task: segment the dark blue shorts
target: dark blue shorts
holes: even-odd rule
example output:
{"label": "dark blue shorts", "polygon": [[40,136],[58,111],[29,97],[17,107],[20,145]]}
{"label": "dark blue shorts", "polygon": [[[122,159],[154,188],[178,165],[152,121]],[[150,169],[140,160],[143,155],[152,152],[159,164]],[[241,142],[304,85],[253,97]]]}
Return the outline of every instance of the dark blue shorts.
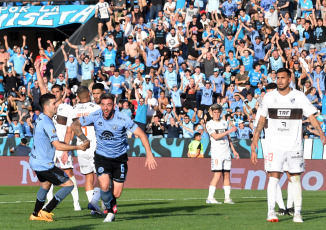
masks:
{"label": "dark blue shorts", "polygon": [[59,185],[63,184],[69,180],[69,178],[66,173],[59,168],[55,166],[53,168],[46,171],[35,171],[36,174],[40,182],[44,182],[47,181],[53,184],[54,185]]}

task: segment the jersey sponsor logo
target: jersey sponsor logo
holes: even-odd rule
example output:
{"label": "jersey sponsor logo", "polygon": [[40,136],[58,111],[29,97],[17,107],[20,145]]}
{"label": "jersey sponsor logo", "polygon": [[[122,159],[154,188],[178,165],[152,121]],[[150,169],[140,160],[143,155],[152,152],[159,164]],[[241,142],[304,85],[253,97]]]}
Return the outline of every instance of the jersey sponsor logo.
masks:
{"label": "jersey sponsor logo", "polygon": [[102,140],[112,140],[114,136],[112,132],[108,131],[104,131],[104,133],[103,131],[100,137]]}
{"label": "jersey sponsor logo", "polygon": [[218,134],[226,132],[225,131],[225,129],[216,129],[215,132]]}
{"label": "jersey sponsor logo", "polygon": [[303,110],[301,109],[282,108],[271,108],[269,109],[268,110],[269,118],[274,119],[284,119],[297,120],[301,120],[303,115]]}
{"label": "jersey sponsor logo", "polygon": [[288,110],[278,109],[277,112],[277,116],[284,117],[282,116],[287,117],[289,117],[291,114],[291,110],[287,109]]}

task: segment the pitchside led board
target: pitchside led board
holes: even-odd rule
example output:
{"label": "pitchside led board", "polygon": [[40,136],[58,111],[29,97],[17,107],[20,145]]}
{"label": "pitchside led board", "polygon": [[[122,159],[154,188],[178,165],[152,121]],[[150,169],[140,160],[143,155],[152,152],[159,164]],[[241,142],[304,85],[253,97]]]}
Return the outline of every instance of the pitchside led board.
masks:
{"label": "pitchside led board", "polygon": [[84,24],[95,14],[95,5],[53,5],[49,6],[25,6],[17,7],[19,6],[9,7],[0,7],[0,29],[12,28],[19,27],[40,27],[53,28],[66,25],[75,23]]}

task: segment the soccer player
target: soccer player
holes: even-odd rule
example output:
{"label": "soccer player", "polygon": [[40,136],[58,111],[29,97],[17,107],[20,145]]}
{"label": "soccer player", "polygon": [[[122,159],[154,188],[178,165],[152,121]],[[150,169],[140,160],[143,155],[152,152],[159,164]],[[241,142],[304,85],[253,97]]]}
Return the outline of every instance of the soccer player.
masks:
{"label": "soccer player", "polygon": [[[68,115],[72,113],[72,107],[69,105],[63,102],[63,90],[62,86],[58,85],[54,85],[51,89],[51,93],[55,96],[56,100],[57,112],[55,116],[53,116],[54,125],[55,125],[59,139],[62,143],[65,139],[66,130],[67,126]],[[61,160],[61,156],[63,152],[59,150],[56,150],[55,158],[54,161],[55,163],[60,162],[60,168],[64,170],[64,171],[69,177],[74,184],[74,188],[71,194],[73,198],[74,204],[74,210],[77,211],[81,210],[79,202],[79,196],[77,186],[77,182],[74,176],[73,171],[73,159],[70,153],[67,163],[63,163]],[[41,91],[41,95],[46,94],[47,90],[40,72],[38,67],[39,63],[38,61],[36,64],[37,81],[38,80],[40,91]],[[47,195],[47,200],[50,201],[53,197],[53,185]],[[66,142],[67,144],[70,142]]]}
{"label": "soccer player", "polygon": [[[114,102],[115,96],[107,93],[101,95],[100,99],[101,103],[101,109],[86,116],[84,116],[74,120],[71,127],[77,137],[83,142],[88,140],[82,131],[82,126],[93,125],[95,129],[97,145],[94,158],[96,170],[101,189],[101,197],[108,211],[107,215],[103,222],[111,222],[115,220],[115,217],[112,202],[116,202],[115,199],[120,197],[122,192],[128,169],[127,160],[128,160],[127,151],[129,147],[126,138],[126,130],[128,129],[141,139],[145,149],[147,157],[145,164],[150,170],[156,168],[157,164],[153,156],[146,134],[127,116],[117,110],[114,110]],[[113,181],[112,186],[110,186],[111,177]]]}
{"label": "soccer player", "polygon": [[221,119],[222,108],[219,104],[215,104],[211,106],[212,116],[213,119],[209,121],[206,125],[207,131],[210,136],[211,144],[211,170],[214,174],[209,187],[209,193],[207,198],[206,203],[221,204],[221,202],[219,202],[214,198],[216,187],[221,176],[223,175],[223,181],[225,197],[224,203],[231,204],[235,204],[230,197],[231,188],[230,183],[231,157],[231,149],[233,153],[235,158],[239,160],[239,154],[236,152],[234,147],[228,134],[236,131],[237,129],[235,126],[228,130],[228,123],[224,120]]}
{"label": "soccer player", "polygon": [[251,145],[251,159],[252,163],[257,164],[257,159],[256,148],[258,148],[258,142],[260,134],[265,124],[266,118],[268,115],[268,128],[265,133],[265,137],[267,144],[267,155],[264,159],[268,161],[265,166],[269,176],[269,180],[267,190],[268,212],[267,222],[279,222],[274,210],[275,206],[277,184],[282,172],[284,163],[287,162],[288,166],[288,171],[291,176],[292,187],[294,203],[294,211],[293,222],[303,222],[301,214],[302,198],[302,191],[300,179],[300,175],[304,170],[304,162],[302,144],[302,116],[307,117],[315,129],[321,134],[320,138],[323,145],[326,143],[325,136],[319,124],[314,115],[317,111],[302,92],[289,87],[291,80],[291,73],[288,69],[282,68],[277,71],[277,89],[270,92],[265,95],[260,109],[260,117],[254,133],[253,141]]}
{"label": "soccer player", "polygon": [[[93,126],[83,126],[82,129],[84,134],[90,141],[90,148],[86,151],[77,150],[78,161],[80,166],[80,171],[85,177],[85,189],[86,193],[89,203],[93,203],[91,209],[99,212],[101,211],[97,204],[100,198],[100,188],[98,183],[95,184],[95,187],[93,186],[94,182],[95,165],[94,164],[94,153],[96,148],[95,131]],[[87,87],[83,86],[80,86],[77,91],[77,96],[80,102],[74,106],[72,113],[68,115],[67,130],[66,129],[65,142],[68,144],[74,135],[71,129],[72,119],[84,116],[87,116],[91,113],[96,111],[100,109],[100,105],[90,102],[90,93]],[[67,152],[64,152],[61,157],[62,162],[66,163],[68,159],[68,155]],[[76,143],[82,143],[78,138]]]}
{"label": "soccer player", "polygon": [[[41,184],[41,186],[38,192],[33,214],[30,216],[30,220],[38,220],[52,222],[53,220],[52,215],[53,217],[52,211],[66,196],[70,194],[74,187],[73,183],[63,171],[55,166],[54,158],[55,150],[65,151],[76,150],[86,150],[89,146],[89,141],[85,140],[82,144],[75,146],[70,145],[60,142],[52,119],[57,112],[56,97],[51,94],[43,94],[40,98],[40,104],[43,110],[37,119],[34,130],[34,141],[32,151],[29,162],[31,167],[35,172]],[[53,199],[42,209],[44,205],[46,196],[52,184],[61,186],[62,187],[55,195]]]}
{"label": "soccer player", "polygon": [[105,93],[104,85],[101,83],[97,83],[93,84],[91,91],[92,93],[92,95],[94,102],[95,103],[99,105],[100,103],[100,98],[101,94]]}

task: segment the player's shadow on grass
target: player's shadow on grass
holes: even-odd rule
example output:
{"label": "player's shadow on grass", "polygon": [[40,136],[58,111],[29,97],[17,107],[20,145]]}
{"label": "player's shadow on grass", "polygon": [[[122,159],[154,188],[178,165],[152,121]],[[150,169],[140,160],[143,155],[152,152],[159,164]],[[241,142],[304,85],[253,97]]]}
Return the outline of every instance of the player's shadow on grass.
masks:
{"label": "player's shadow on grass", "polygon": [[[198,216],[199,214],[198,213],[200,209],[204,209],[210,206],[201,205],[199,206],[192,206],[172,207],[153,208],[145,209],[141,209],[142,204],[141,206],[140,204],[140,209],[136,212],[123,212],[123,214],[128,215],[133,215],[131,216],[127,216],[120,219],[129,220],[157,217],[167,217],[167,212],[169,217],[170,216],[187,216],[194,215]],[[206,215],[212,215],[216,216],[221,214],[217,213],[221,211],[221,209],[217,209],[216,212],[209,214],[203,214]],[[185,213],[176,213],[178,212],[187,212]]]}
{"label": "player's shadow on grass", "polygon": [[[325,217],[326,217],[326,209],[319,209],[319,210],[303,211],[302,212],[303,217],[304,221],[312,220],[315,219],[319,219]],[[325,215],[322,215],[323,214]]]}
{"label": "player's shadow on grass", "polygon": [[[152,204],[158,205],[162,205],[172,203],[170,202],[154,202],[156,203],[151,202],[147,202],[145,203],[141,203],[141,206],[150,205],[154,205]],[[118,208],[121,207],[127,207],[140,206],[140,204],[139,203],[129,204],[123,204],[119,202],[118,203]]]}
{"label": "player's shadow on grass", "polygon": [[[82,225],[71,227],[73,226],[65,227],[60,227],[60,230],[68,229],[71,230],[79,230],[86,229],[88,230],[97,229],[96,225],[95,224],[91,224],[89,225]],[[58,228],[47,228],[47,230],[58,230]]]}

